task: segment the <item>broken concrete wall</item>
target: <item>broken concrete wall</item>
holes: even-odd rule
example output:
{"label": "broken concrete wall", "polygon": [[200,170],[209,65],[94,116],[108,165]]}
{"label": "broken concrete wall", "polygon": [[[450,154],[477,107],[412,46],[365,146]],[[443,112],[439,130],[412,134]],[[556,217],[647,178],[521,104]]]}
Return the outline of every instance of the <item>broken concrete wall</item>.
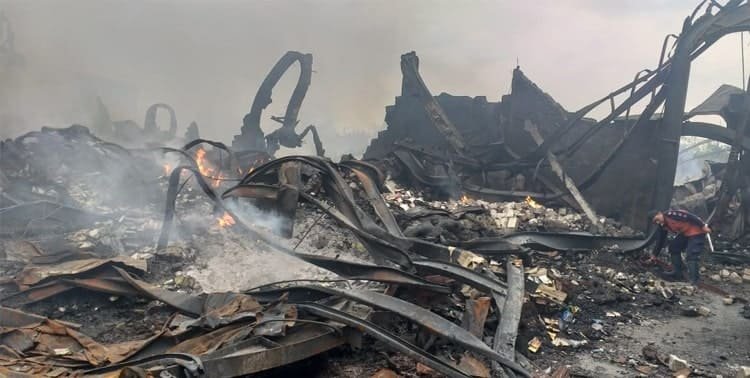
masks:
{"label": "broken concrete wall", "polygon": [[[587,180],[618,145],[634,121],[618,121],[601,127],[577,149],[568,151],[571,146],[596,125],[594,120],[584,118],[574,124],[554,146],[552,151],[559,156],[566,173],[578,184],[588,181],[581,189],[596,211],[601,215],[619,220],[633,227],[640,228],[644,226],[642,220],[650,209],[655,177],[653,173],[654,162],[648,152],[655,148],[653,133],[657,126],[650,122],[631,133],[630,139],[612,159],[608,167],[602,171],[597,180]],[[512,163],[530,155],[538,147],[524,126],[529,120],[538,128],[543,138],[556,138],[555,131],[568,125],[573,116],[525,75],[519,67],[513,73],[511,93],[502,97],[501,102],[488,102],[485,97],[454,96],[444,93],[434,97],[460,133],[466,145],[466,155],[483,166],[496,163]],[[364,153],[364,159],[380,159],[385,157],[401,143],[413,148],[419,148],[444,156],[450,146],[428,117],[409,80],[403,80],[402,93],[386,111],[387,128],[379,133]],[[537,167],[529,168],[529,164],[512,167],[504,171],[482,172],[476,167],[459,167],[466,182],[497,190],[521,190],[546,193],[567,192],[557,176],[550,170],[545,161]],[[520,187],[513,178],[523,174],[525,183]],[[558,202],[572,202],[564,199]]]}
{"label": "broken concrete wall", "polygon": [[[506,144],[513,152],[522,156],[532,152],[537,146],[529,134],[524,128],[524,124],[527,120],[533,122],[539,129],[542,136],[546,138],[559,128],[566,125],[571,114],[526,76],[520,69],[516,68],[513,73],[511,93],[503,96],[500,105],[502,122],[501,126]],[[573,129],[574,130],[568,138],[573,138],[590,127],[591,123],[587,121],[583,121],[576,124]],[[564,145],[568,143],[560,143]]]}
{"label": "broken concrete wall", "polygon": [[[412,140],[423,146],[428,146],[435,150],[445,150],[449,145],[442,136],[435,130],[417,98],[403,95],[395,98],[395,104],[387,107],[385,120],[388,125],[387,129],[380,132],[376,138],[372,140],[364,154],[364,159],[378,159],[384,157],[394,150],[394,142]],[[479,146],[501,139],[499,103],[488,102],[485,97],[454,96],[446,93],[442,93],[435,98],[451,120],[460,131],[469,146]]]}

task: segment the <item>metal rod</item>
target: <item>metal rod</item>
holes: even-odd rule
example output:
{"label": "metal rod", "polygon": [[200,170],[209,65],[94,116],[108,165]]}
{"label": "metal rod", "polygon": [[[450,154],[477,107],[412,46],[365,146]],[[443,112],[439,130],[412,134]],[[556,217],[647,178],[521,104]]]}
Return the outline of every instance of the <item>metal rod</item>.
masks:
{"label": "metal rod", "polygon": [[[325,210],[317,217],[313,223],[305,232],[296,244],[292,250],[292,251],[296,251],[296,250],[299,246],[305,239],[308,235],[311,230],[315,227],[325,214]],[[327,209],[330,209],[330,205],[329,208]]]}
{"label": "metal rod", "polygon": [[745,67],[744,46],[744,32],[740,32],[741,46],[741,62],[742,68],[741,66],[742,72],[742,79],[741,81],[743,86],[743,90],[746,90],[745,77]]}

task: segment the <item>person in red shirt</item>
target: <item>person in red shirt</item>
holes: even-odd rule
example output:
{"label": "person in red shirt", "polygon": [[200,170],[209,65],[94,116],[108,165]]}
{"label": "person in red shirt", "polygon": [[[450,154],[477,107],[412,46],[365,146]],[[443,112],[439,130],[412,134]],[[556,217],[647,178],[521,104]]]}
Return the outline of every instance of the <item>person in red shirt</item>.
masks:
{"label": "person in red shirt", "polygon": [[685,250],[689,280],[694,286],[699,280],[699,260],[705,244],[706,235],[712,231],[707,224],[699,217],[683,210],[669,210],[665,211],[657,211],[650,216],[653,222],[659,226],[657,233],[657,242],[652,253],[656,257],[661,252],[667,240],[668,232],[677,235],[669,245],[668,249],[670,253],[673,270],[667,274],[671,277],[678,280],[683,278],[683,266],[681,254]]}

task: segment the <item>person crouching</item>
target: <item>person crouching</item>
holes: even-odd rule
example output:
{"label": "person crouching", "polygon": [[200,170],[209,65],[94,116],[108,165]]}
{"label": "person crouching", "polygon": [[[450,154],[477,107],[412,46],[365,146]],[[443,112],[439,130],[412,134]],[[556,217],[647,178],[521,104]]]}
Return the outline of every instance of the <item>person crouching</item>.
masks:
{"label": "person crouching", "polygon": [[695,286],[699,280],[699,267],[700,257],[705,245],[706,235],[711,232],[710,227],[699,217],[684,210],[668,210],[666,211],[657,211],[650,214],[653,223],[658,225],[657,236],[657,242],[653,251],[653,257],[658,256],[667,240],[667,234],[672,233],[677,235],[669,245],[668,249],[670,253],[673,270],[667,273],[668,277],[675,280],[680,280],[684,278],[683,264],[681,254],[685,251],[689,282]]}

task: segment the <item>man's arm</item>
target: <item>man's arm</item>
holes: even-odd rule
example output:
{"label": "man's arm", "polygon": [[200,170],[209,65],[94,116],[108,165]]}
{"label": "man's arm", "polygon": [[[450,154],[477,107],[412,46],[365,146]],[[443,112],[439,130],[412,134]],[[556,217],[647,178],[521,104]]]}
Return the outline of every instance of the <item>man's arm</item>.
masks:
{"label": "man's arm", "polygon": [[659,226],[658,230],[657,231],[657,241],[652,252],[652,256],[656,257],[659,255],[665,244],[667,239],[667,230],[663,227]]}
{"label": "man's arm", "polygon": [[707,224],[700,218],[688,212],[679,210],[669,210],[663,215],[670,218],[674,220],[687,222],[697,226],[702,227]]}

